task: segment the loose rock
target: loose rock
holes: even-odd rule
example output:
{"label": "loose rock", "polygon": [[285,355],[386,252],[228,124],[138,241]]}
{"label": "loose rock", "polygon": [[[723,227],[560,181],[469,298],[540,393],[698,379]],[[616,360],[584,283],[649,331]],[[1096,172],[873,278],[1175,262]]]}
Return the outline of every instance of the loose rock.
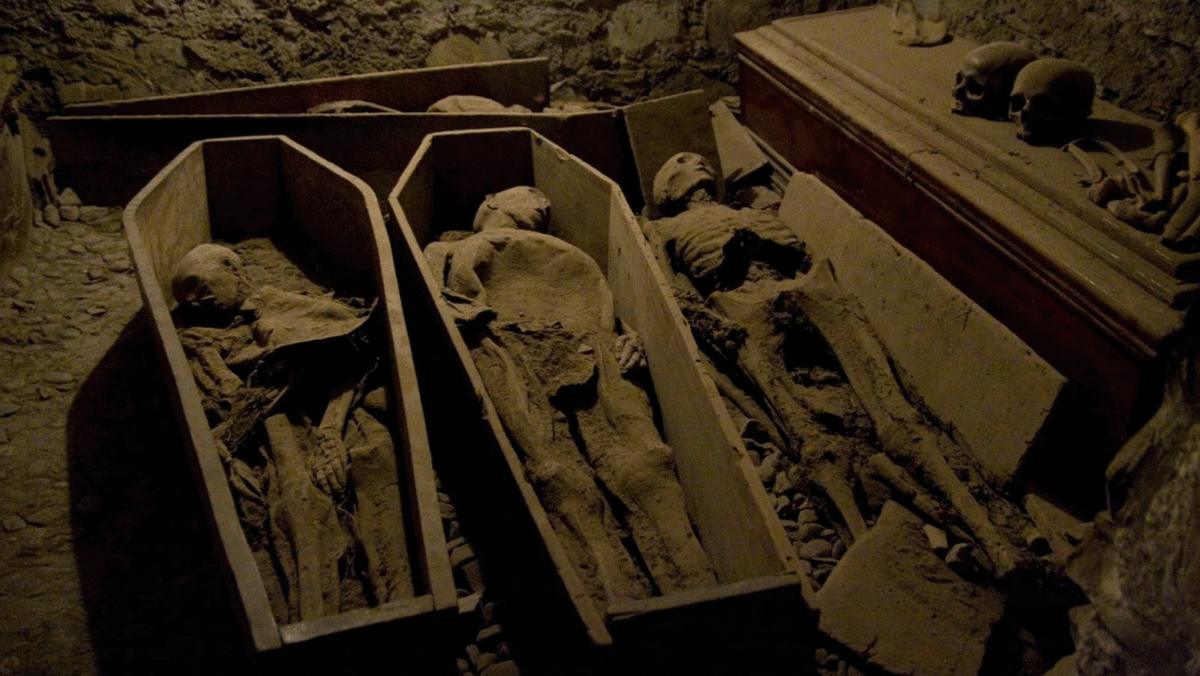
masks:
{"label": "loose rock", "polygon": [[949,549],[949,545],[946,533],[938,527],[926,524],[923,529],[929,543],[931,550],[936,554],[940,556],[944,555]]}
{"label": "loose rock", "polygon": [[803,544],[797,551],[798,555],[804,559],[810,559],[829,557],[832,551],[832,546],[828,541],[820,539],[815,539]]}
{"label": "loose rock", "polygon": [[73,382],[75,378],[72,374],[64,372],[53,371],[47,373],[43,376],[43,380],[48,383],[55,384],[65,384]]}
{"label": "loose rock", "polygon": [[7,402],[0,402],[0,418],[11,416],[20,411],[22,407],[20,405]]}
{"label": "loose rock", "polygon": [[58,196],[58,203],[60,207],[67,206],[73,206],[78,207],[82,205],[81,200],[72,188],[65,188]]}
{"label": "loose rock", "polygon": [[80,209],[78,206],[66,205],[61,205],[59,210],[62,221],[77,222],[80,217]]}
{"label": "loose rock", "polygon": [[56,205],[48,204],[44,209],[42,213],[42,219],[45,224],[54,228],[61,226],[62,222],[62,218],[60,214],[59,209]]}
{"label": "loose rock", "polygon": [[92,206],[81,206],[79,212],[79,221],[86,223],[94,223],[105,217],[108,213],[108,209],[104,207]]}
{"label": "loose rock", "polygon": [[5,532],[15,532],[24,529],[27,525],[26,521],[19,515],[11,515],[4,518],[0,525]]}

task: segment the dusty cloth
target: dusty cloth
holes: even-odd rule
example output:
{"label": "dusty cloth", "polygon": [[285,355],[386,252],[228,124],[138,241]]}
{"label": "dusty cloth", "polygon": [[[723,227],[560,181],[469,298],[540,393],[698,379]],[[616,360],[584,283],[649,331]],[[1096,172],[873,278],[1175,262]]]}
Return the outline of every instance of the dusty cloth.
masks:
{"label": "dusty cloth", "polygon": [[252,327],[256,343],[267,350],[274,350],[286,346],[344,336],[356,331],[366,322],[369,313],[362,313],[347,305],[329,298],[317,298],[284,291],[268,286],[261,288],[247,299],[242,306],[243,311],[251,312],[257,318]]}

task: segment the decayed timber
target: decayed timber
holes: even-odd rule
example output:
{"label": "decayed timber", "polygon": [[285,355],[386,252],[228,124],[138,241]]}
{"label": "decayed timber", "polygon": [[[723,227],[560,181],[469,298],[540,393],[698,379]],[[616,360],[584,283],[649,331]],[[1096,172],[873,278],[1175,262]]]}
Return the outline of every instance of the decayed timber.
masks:
{"label": "decayed timber", "polygon": [[[423,414],[386,231],[374,196],[366,185],[288,139],[276,136],[197,142],[177,157],[134,198],[125,211],[124,222],[145,305],[157,338],[157,347],[170,373],[172,396],[220,555],[226,563],[234,604],[253,650],[261,652],[293,645],[291,652],[333,656],[368,636],[426,652],[456,608],[456,595],[444,541]],[[246,539],[192,373],[172,320],[170,282],[175,263],[196,245],[216,239],[230,241],[281,234],[329,252],[343,267],[328,271],[341,289],[379,298],[376,312],[384,312],[388,340],[383,348],[395,404],[392,421],[406,517],[403,526],[411,540],[414,597],[387,602],[376,607],[280,626],[272,613],[259,569]],[[276,430],[275,442],[287,444]]]}
{"label": "decayed timber", "polygon": [[365,101],[403,112],[423,112],[440,99],[454,95],[477,95],[494,100],[504,105],[521,105],[539,112],[549,101],[549,71],[546,57],[472,64],[363,74],[212,91],[73,105],[66,108],[67,115],[75,116],[293,114],[301,114],[320,104],[353,100]]}
{"label": "decayed timber", "polygon": [[368,183],[382,199],[391,189],[404,165],[404,158],[410,157],[426,134],[452,130],[520,126],[531,128],[567,148],[609,176],[620,177],[621,188],[640,193],[619,110],[572,113],[400,113],[324,115],[284,114],[195,115],[59,116],[46,121],[58,158],[55,175],[60,185],[72,187],[87,203],[106,204],[124,203],[189,144],[203,139],[254,135],[285,135]]}
{"label": "decayed timber", "polygon": [[[430,439],[444,479],[466,487],[484,507],[475,507],[487,539],[479,547],[500,547],[493,560],[520,577],[523,609],[569,635],[585,635],[592,645],[613,644],[615,654],[644,659],[669,655],[703,661],[735,645],[763,647],[792,631],[785,643],[792,646],[808,618],[795,556],[712,383],[698,371],[699,352],[616,184],[538,134],[521,129],[435,134],[424,141],[388,199],[397,219],[392,234],[410,326],[419,322],[425,330],[413,336],[426,410],[430,412]],[[611,605],[604,617],[587,592],[525,475],[522,462],[509,439],[422,252],[444,230],[469,228],[476,208],[487,194],[516,185],[534,185],[552,201],[550,233],[588,253],[606,274],[618,318],[641,334],[667,443],[674,449],[677,471],[691,518],[718,577],[718,587]],[[472,515],[468,505],[458,505],[465,519]]]}
{"label": "decayed timber", "polygon": [[[962,40],[918,51],[895,46],[886,28],[887,8],[871,8],[777,22],[771,26],[739,35],[743,120],[754,132],[798,169],[817,174],[854,206],[1004,324],[1072,383],[1083,425],[1095,438],[1087,443],[1098,457],[1116,449],[1160,390],[1155,363],[1160,343],[1182,326],[1182,312],[1172,306],[1186,303],[1196,289],[1193,279],[1199,258],[1148,245],[1139,234],[1076,195],[1071,157],[1054,149],[1030,147],[1012,138],[1016,160],[1004,151],[1013,127],[1005,123],[949,115],[953,74],[970,45]],[[1097,102],[1097,124],[1117,125],[1118,112]],[[911,65],[905,77],[889,82],[886,74],[905,67]]]}
{"label": "decayed timber", "polygon": [[997,487],[1011,483],[1031,454],[1057,451],[1045,444],[1046,427],[1055,424],[1052,415],[1064,395],[1065,379],[1007,329],[876,225],[862,216],[811,174],[793,173],[778,215],[805,243],[816,260],[829,259],[841,287],[857,300],[894,363],[894,367],[933,415],[953,429],[955,440],[969,450]]}

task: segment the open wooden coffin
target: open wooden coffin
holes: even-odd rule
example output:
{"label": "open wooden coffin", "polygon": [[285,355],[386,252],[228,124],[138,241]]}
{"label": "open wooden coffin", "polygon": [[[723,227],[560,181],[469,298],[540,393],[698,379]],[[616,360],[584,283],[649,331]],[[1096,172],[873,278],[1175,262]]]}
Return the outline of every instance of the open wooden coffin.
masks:
{"label": "open wooden coffin", "polygon": [[[256,135],[285,135],[367,182],[382,200],[394,185],[404,164],[395,158],[408,158],[427,134],[451,130],[522,126],[538,131],[582,157],[609,176],[618,177],[625,189],[638,187],[620,111],[604,110],[567,113],[544,109],[550,97],[548,59],[538,58],[368,74],[215,91],[69,106],[63,114],[47,120],[48,133],[57,152],[56,177],[61,185],[72,187],[87,203],[113,204],[126,202],[188,144],[204,139]],[[520,105],[536,112],[427,113],[429,105],[449,95],[479,95],[507,105]],[[308,114],[309,107],[337,100],[365,100],[399,112],[341,114]]]}
{"label": "open wooden coffin", "polygon": [[[613,182],[538,134],[524,129],[433,134],[425,139],[388,199],[396,217],[392,233],[409,326],[423,327],[412,338],[433,451],[442,481],[452,484],[464,528],[515,599],[506,628],[513,640],[539,645],[539,655],[573,646],[610,646],[585,653],[602,663],[664,668],[673,673],[684,663],[703,672],[734,673],[754,664],[777,666],[804,641],[810,619],[794,552],[710,380],[700,374],[697,347],[619,189]],[[552,201],[550,233],[588,253],[606,274],[619,318],[642,335],[665,440],[675,451],[677,472],[696,532],[718,575],[718,587],[616,604],[603,613],[588,596],[529,481],[422,252],[444,230],[469,229],[476,209],[487,194],[518,185],[534,185]]]}
{"label": "open wooden coffin", "polygon": [[[145,304],[171,383],[170,387],[191,462],[219,552],[226,565],[233,602],[252,650],[308,667],[380,664],[379,659],[428,659],[445,665],[451,658],[435,649],[444,623],[456,612],[456,601],[440,518],[423,414],[388,240],[375,197],[363,183],[285,137],[256,137],[195,142],[157,175],[126,208],[124,222]],[[269,237],[273,243],[290,242],[295,250],[328,252],[323,278],[340,291],[376,297],[387,336],[381,361],[391,402],[388,421],[394,447],[414,596],[306,621],[280,625],[272,611],[262,575],[247,540],[201,399],[172,317],[171,275],[175,264],[195,245],[215,240],[232,243],[253,237]],[[313,262],[292,259],[301,272],[309,276]]]}

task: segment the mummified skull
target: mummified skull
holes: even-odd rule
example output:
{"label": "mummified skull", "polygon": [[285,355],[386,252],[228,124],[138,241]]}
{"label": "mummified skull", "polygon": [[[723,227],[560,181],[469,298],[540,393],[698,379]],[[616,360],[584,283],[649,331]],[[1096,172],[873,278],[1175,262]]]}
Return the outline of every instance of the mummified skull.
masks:
{"label": "mummified skull", "polygon": [[474,218],[473,227],[476,232],[497,228],[511,228],[541,232],[546,232],[549,226],[551,202],[540,190],[527,186],[517,186],[488,196],[478,209]]}
{"label": "mummified skull", "polygon": [[663,216],[672,216],[685,209],[698,193],[705,194],[711,199],[717,192],[717,181],[714,171],[703,157],[696,153],[684,152],[672,156],[656,173],[653,184],[653,196],[654,202]]}
{"label": "mummified skull", "polygon": [[1012,42],[994,42],[979,47],[967,54],[957,75],[953,92],[955,99],[951,112],[964,115],[998,119],[1007,119],[1010,97],[1014,82],[1019,72],[1037,57],[1033,52],[1020,44]]}
{"label": "mummified skull", "polygon": [[1017,137],[1031,143],[1054,143],[1064,139],[1067,135],[1081,135],[1079,128],[1091,112],[1096,89],[1094,77],[1088,69],[1078,62],[1061,59],[1040,59],[1032,62],[1020,71],[1014,83],[1010,101],[1009,118],[1019,126]]}
{"label": "mummified skull", "polygon": [[214,244],[206,243],[194,247],[176,265],[172,279],[171,288],[173,296],[182,305],[206,312],[227,314],[237,310],[248,295],[251,287],[242,272],[241,261],[237,254],[228,248]]}

